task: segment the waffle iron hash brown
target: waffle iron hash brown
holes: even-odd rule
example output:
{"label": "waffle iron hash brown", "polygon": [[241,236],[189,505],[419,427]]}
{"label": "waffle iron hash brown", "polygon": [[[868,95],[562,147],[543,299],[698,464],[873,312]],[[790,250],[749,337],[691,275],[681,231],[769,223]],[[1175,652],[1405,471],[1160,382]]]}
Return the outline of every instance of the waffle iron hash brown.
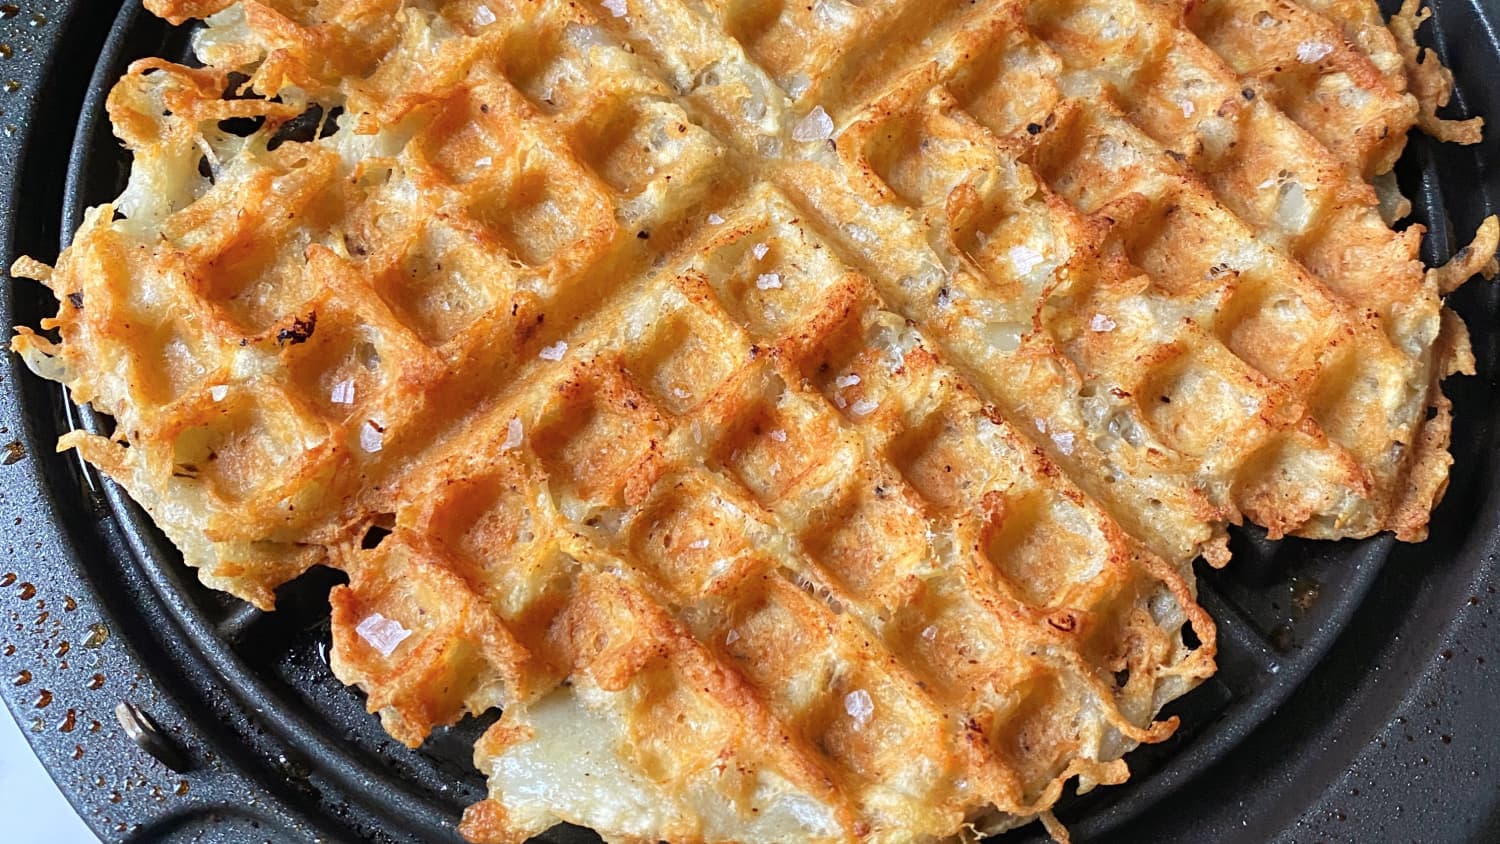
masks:
{"label": "waffle iron hash brown", "polygon": [[1126,780],[1125,752],[1173,731],[1155,713],[1214,671],[1214,625],[1194,601],[1193,559],[1226,563],[1225,526],[1248,518],[1278,536],[1419,538],[1447,479],[1448,408],[1439,379],[1472,368],[1464,326],[1440,298],[1477,271],[1493,271],[1494,219],[1448,268],[1426,270],[1391,171],[1414,125],[1447,141],[1474,142],[1481,124],[1439,119],[1452,79],[1414,44],[1422,15],[1412,1],[1388,28],[1371,0],[859,0],[451,0],[146,0],[167,20],[207,19],[194,44],[203,67],[138,61],[111,93],[108,113],[135,162],[123,196],[91,212],[54,270],[24,258],[13,271],[50,284],[60,313],[13,342],[34,368],[116,420],[113,437],[73,432],[62,441],[129,489],[210,585],[270,609],[275,587],[320,563],[349,573],[333,594],[333,668],[409,746],[467,713],[505,708],[475,749],[491,798],[469,809],[461,831],[474,841],[517,842],[565,819],[627,841],[927,840],[984,833],[1043,818],[1072,777],[1084,788]]}

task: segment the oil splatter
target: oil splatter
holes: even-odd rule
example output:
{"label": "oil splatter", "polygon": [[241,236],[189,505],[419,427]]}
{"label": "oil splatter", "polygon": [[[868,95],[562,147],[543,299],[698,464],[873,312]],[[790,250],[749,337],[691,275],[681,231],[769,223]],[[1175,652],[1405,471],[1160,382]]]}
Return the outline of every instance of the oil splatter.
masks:
{"label": "oil splatter", "polygon": [[110,634],[108,628],[102,623],[96,623],[89,626],[89,633],[83,641],[84,647],[94,649],[101,647],[108,639]]}
{"label": "oil splatter", "polygon": [[1316,602],[1321,592],[1321,582],[1309,576],[1299,575],[1293,577],[1290,585],[1292,605],[1297,612],[1302,613],[1308,612]]}

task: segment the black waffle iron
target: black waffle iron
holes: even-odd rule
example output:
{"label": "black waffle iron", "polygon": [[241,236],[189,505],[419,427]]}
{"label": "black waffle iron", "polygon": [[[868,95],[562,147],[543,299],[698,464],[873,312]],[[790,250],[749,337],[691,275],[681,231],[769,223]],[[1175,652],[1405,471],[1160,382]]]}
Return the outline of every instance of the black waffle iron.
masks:
{"label": "black waffle iron", "polygon": [[[0,518],[6,547],[0,565],[0,692],[48,770],[86,822],[106,841],[283,842],[319,841],[452,842],[461,809],[484,796],[484,781],[470,763],[471,744],[495,716],[441,729],[417,752],[390,739],[328,667],[328,589],[343,576],[318,568],[280,590],[277,613],[267,614],[201,586],[174,550],[120,489],[53,446],[60,433],[78,425],[98,429],[108,421],[72,408],[59,388],[29,374],[15,355],[0,355]],[[1496,553],[1500,546],[1500,454],[1496,450],[1499,289],[1476,281],[1451,297],[1472,330],[1480,375],[1446,383],[1455,406],[1453,481],[1426,543],[1401,546],[1388,537],[1343,543],[1270,542],[1251,528],[1234,533],[1232,566],[1200,572],[1201,601],[1220,625],[1220,671],[1213,679],[1169,707],[1183,726],[1170,741],[1133,752],[1129,784],[1066,797],[1058,812],[1080,842],[1500,841],[1500,627]],[[0,4],[0,256],[54,258],[87,207],[114,198],[129,166],[103,115],[106,92],[130,60],[151,55],[186,58],[188,34],[144,13],[138,0],[17,0]],[[1429,264],[1443,261],[1500,199],[1500,38],[1500,1],[1432,0],[1436,18],[1421,33],[1458,76],[1453,115],[1485,114],[1493,124],[1478,147],[1443,146],[1415,136],[1396,172],[1428,234],[1422,250]],[[56,306],[39,284],[6,280],[0,287],[0,325],[34,325]],[[554,842],[597,841],[586,831],[563,827],[544,836]],[[1006,844],[1042,840],[1034,826],[1000,838]]]}

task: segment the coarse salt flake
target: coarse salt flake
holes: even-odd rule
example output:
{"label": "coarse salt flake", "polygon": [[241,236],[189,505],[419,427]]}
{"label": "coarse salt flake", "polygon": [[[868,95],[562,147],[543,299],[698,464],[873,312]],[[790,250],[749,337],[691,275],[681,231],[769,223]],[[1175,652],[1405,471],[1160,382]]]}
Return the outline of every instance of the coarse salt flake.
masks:
{"label": "coarse salt flake", "polygon": [[725,646],[732,645],[740,639],[740,635],[737,629],[731,628],[727,633],[725,637]]}
{"label": "coarse salt flake", "polygon": [[1027,246],[1020,245],[1011,247],[1008,254],[1011,262],[1017,273],[1024,275],[1031,272],[1044,262],[1044,257],[1041,253]]}
{"label": "coarse salt flake", "polygon": [[493,165],[493,160],[491,156],[483,156],[475,161],[475,168],[487,168]]}
{"label": "coarse salt flake", "polygon": [[507,434],[506,439],[502,442],[500,447],[502,452],[511,450],[520,446],[523,440],[523,426],[519,418],[512,418],[507,425]]}
{"label": "coarse salt flake", "polygon": [[209,392],[213,401],[221,401],[227,396],[228,388],[226,385],[215,385],[210,388]]}
{"label": "coarse salt flake", "polygon": [[613,17],[624,17],[627,13],[626,0],[602,0],[602,5],[610,12]]}
{"label": "coarse salt flake", "polygon": [[722,225],[726,220],[720,215],[716,213],[710,213],[707,218],[707,222],[711,225]]}
{"label": "coarse salt flake", "polygon": [[861,399],[854,402],[850,407],[851,412],[857,417],[861,417],[866,416],[874,412],[878,407],[878,403],[868,399]]}
{"label": "coarse salt flake", "polygon": [[353,379],[346,379],[340,381],[333,385],[330,394],[330,401],[335,404],[348,405],[353,404],[355,397],[355,384]]}
{"label": "coarse salt flake", "polygon": [[696,550],[702,550],[708,548],[710,544],[709,540],[706,538],[701,538],[690,543],[689,547]]}
{"label": "coarse salt flake", "polygon": [[1112,319],[1106,315],[1101,313],[1097,313],[1090,319],[1090,329],[1095,332],[1104,333],[1112,331],[1117,327],[1117,323]]}
{"label": "coarse salt flake", "polygon": [[787,434],[785,430],[779,429],[771,431],[769,435],[771,439],[777,442],[787,442]]}
{"label": "coarse salt flake", "polygon": [[367,420],[360,430],[360,444],[363,450],[369,453],[375,453],[382,450],[384,429],[372,420]]}
{"label": "coarse salt flake", "polygon": [[1304,41],[1297,47],[1297,57],[1301,63],[1311,63],[1318,62],[1332,53],[1334,49],[1333,45],[1325,42],[1311,41]]}
{"label": "coarse salt flake", "polygon": [[781,275],[773,272],[759,275],[756,282],[757,288],[762,290],[779,289],[783,287]]}
{"label": "coarse salt flake", "polygon": [[814,107],[793,129],[792,134],[793,139],[800,142],[809,142],[826,140],[832,137],[834,132],[834,125],[832,119],[820,104]]}
{"label": "coarse salt flake", "polygon": [[367,643],[385,657],[389,657],[402,642],[412,635],[412,631],[405,628],[397,621],[386,617],[379,613],[374,613],[361,621],[356,627],[356,633]]}
{"label": "coarse salt flake", "polygon": [[1074,434],[1070,432],[1055,432],[1051,434],[1051,438],[1059,450],[1065,455],[1070,455],[1074,452],[1075,439]]}
{"label": "coarse salt flake", "polygon": [[568,351],[568,345],[566,341],[559,340],[555,343],[545,347],[539,352],[539,357],[544,360],[553,361],[561,361]]}
{"label": "coarse salt flake", "polygon": [[752,249],[752,252],[757,260],[762,260],[769,251],[769,246],[763,242],[756,243]]}
{"label": "coarse salt flake", "polygon": [[839,376],[835,381],[835,387],[841,389],[860,384],[862,378],[857,374],[852,373]]}
{"label": "coarse salt flake", "polygon": [[873,715],[874,709],[873,700],[866,690],[860,689],[847,693],[844,698],[844,705],[846,713],[854,720],[856,729],[860,729],[867,725]]}
{"label": "coarse salt flake", "polygon": [[481,4],[476,7],[473,19],[474,23],[479,26],[487,26],[496,22],[497,18],[493,11],[486,4]]}

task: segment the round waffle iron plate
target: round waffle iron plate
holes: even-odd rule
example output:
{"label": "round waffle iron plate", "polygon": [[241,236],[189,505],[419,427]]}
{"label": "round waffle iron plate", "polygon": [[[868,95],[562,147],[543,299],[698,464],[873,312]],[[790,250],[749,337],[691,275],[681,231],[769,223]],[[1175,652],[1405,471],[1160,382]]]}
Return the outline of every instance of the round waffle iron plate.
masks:
{"label": "round waffle iron plate", "polygon": [[[470,763],[471,744],[493,718],[465,720],[412,752],[385,735],[357,692],[338,683],[327,666],[327,590],[341,576],[320,568],[283,588],[273,615],[203,588],[142,512],[115,486],[52,445],[69,426],[108,426],[6,355],[0,361],[0,517],[6,545],[0,573],[0,691],[59,787],[105,841],[452,841],[461,807],[483,797],[484,781]],[[1132,753],[1130,783],[1064,799],[1059,812],[1078,840],[1500,841],[1500,740],[1495,727],[1500,665],[1496,551],[1500,546],[1500,453],[1494,448],[1500,339],[1495,286],[1475,281],[1450,300],[1473,331],[1479,376],[1448,381],[1456,412],[1453,482],[1425,544],[1400,546],[1387,537],[1344,543],[1269,542],[1249,528],[1234,534],[1235,560],[1226,571],[1200,570],[1201,600],[1220,625],[1220,672],[1170,708],[1184,723],[1172,740]],[[104,117],[104,97],[129,60],[151,55],[187,58],[187,37],[141,10],[139,0],[21,0],[0,7],[0,257],[54,257],[86,207],[115,197],[129,166]],[[1484,165],[1499,160],[1500,130],[1474,149],[1414,139],[1397,173],[1428,233],[1423,258],[1443,261],[1500,199],[1500,175]],[[1422,33],[1459,78],[1453,115],[1483,114],[1500,123],[1500,11],[1485,0],[1432,0],[1436,19]],[[39,284],[0,284],[0,324],[34,324],[56,306]],[[138,706],[156,725],[152,754],[128,736],[114,714],[121,702]],[[583,830],[559,827],[545,837],[557,842],[598,840]],[[1039,840],[1033,827],[1003,837],[1005,843]]]}

